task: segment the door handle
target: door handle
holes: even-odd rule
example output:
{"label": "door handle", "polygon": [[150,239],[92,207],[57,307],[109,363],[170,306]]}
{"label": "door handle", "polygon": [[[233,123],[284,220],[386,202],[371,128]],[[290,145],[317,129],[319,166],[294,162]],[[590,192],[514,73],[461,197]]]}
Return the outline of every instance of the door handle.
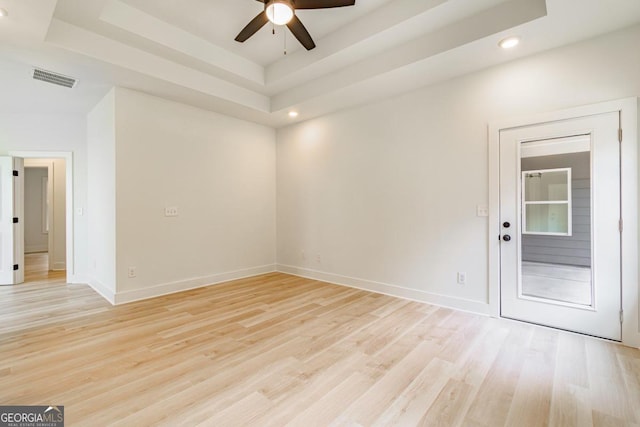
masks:
{"label": "door handle", "polygon": [[511,240],[511,236],[507,234],[505,234],[502,239],[507,242],[509,242]]}

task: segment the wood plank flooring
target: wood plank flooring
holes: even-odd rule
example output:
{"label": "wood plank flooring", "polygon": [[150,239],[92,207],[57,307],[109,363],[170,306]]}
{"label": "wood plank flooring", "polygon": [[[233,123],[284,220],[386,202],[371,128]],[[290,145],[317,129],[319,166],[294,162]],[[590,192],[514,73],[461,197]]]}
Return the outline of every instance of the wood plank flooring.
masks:
{"label": "wood plank flooring", "polygon": [[640,426],[640,351],[582,336],[504,320],[490,318],[277,273],[273,273],[140,302],[113,307],[85,285],[67,285],[55,279],[11,287],[0,287],[0,404],[64,404],[67,425],[92,426],[420,426]]}
{"label": "wood plank flooring", "polygon": [[24,258],[25,270],[25,283],[44,282],[49,282],[54,283],[66,281],[66,271],[52,271],[48,269],[48,253],[44,252],[40,252],[38,253],[33,253],[25,254]]}

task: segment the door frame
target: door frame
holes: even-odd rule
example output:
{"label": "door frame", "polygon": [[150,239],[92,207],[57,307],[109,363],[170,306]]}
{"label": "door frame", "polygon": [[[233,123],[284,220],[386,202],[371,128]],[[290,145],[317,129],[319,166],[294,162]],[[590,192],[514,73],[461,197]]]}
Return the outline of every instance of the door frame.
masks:
{"label": "door frame", "polygon": [[500,232],[500,131],[520,127],[524,127],[612,112],[621,111],[621,126],[623,138],[621,146],[621,188],[623,229],[621,234],[622,250],[621,276],[623,321],[622,326],[622,344],[640,348],[640,310],[638,274],[639,255],[638,246],[638,193],[639,189],[638,174],[638,124],[640,120],[639,98],[633,97],[546,113],[513,118],[491,122],[489,126],[489,203],[488,246],[489,262],[488,268],[489,290],[489,314],[493,317],[500,317],[500,243],[498,239]]}
{"label": "door frame", "polygon": [[26,159],[65,159],[65,180],[66,204],[65,208],[66,222],[66,283],[75,283],[76,277],[75,278],[74,239],[74,196],[73,173],[73,152],[27,151],[9,151],[8,156],[19,157]]}

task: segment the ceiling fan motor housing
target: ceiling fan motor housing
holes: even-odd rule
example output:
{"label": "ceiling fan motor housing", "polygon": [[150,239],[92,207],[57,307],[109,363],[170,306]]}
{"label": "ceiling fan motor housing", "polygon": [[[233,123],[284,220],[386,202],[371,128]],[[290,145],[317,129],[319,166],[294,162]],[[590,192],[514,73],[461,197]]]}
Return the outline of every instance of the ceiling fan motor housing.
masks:
{"label": "ceiling fan motor housing", "polygon": [[268,6],[273,5],[271,4],[279,3],[287,5],[290,9],[295,10],[295,1],[293,0],[269,0],[264,2],[265,6],[265,10],[266,10]]}

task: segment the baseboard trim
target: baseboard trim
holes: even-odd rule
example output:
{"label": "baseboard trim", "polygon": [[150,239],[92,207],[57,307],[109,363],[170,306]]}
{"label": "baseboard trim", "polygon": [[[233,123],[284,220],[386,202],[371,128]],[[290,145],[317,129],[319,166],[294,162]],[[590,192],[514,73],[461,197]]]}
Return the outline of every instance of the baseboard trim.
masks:
{"label": "baseboard trim", "polygon": [[44,253],[48,252],[48,247],[49,246],[46,245],[42,246],[25,246],[24,251],[25,254],[38,253]]}
{"label": "baseboard trim", "polygon": [[64,262],[55,262],[54,261],[52,270],[55,271],[61,271],[66,270],[66,263]]}
{"label": "baseboard trim", "polygon": [[90,287],[104,298],[113,305],[115,305],[115,293],[97,280],[92,278],[86,282]]}
{"label": "baseboard trim", "polygon": [[68,274],[70,273],[68,271],[67,274],[67,284],[74,285],[78,285],[78,284],[82,285],[90,283],[89,282],[89,281],[85,276]]}
{"label": "baseboard trim", "polygon": [[270,264],[250,268],[184,280],[160,284],[140,289],[118,292],[115,295],[112,304],[117,305],[148,299],[193,289],[219,284],[225,282],[251,277],[276,271],[276,264]]}
{"label": "baseboard trim", "polygon": [[485,315],[489,315],[489,304],[460,298],[431,293],[419,290],[411,289],[395,285],[334,274],[310,269],[287,265],[277,264],[276,267],[277,271],[284,273],[359,289],[400,298],[421,302],[468,312]]}

